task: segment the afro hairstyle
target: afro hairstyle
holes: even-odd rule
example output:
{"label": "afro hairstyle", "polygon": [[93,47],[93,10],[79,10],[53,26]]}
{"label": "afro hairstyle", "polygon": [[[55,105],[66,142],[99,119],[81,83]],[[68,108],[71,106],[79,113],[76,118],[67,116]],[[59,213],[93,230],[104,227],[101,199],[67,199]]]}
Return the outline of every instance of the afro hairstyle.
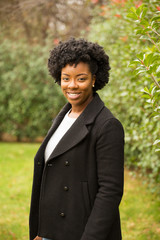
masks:
{"label": "afro hairstyle", "polygon": [[91,73],[96,76],[96,80],[95,85],[93,89],[95,91],[101,89],[108,83],[109,79],[109,72],[110,68],[109,63],[109,58],[101,46],[96,43],[93,43],[81,38],[76,40],[75,38],[70,38],[69,40],[64,42],[60,42],[54,49],[50,51],[50,55],[48,61],[48,67],[50,75],[54,78],[56,83],[57,82],[60,86],[61,80],[61,70],[68,64],[72,65],[75,64],[75,66],[79,63],[81,62],[88,63]]}

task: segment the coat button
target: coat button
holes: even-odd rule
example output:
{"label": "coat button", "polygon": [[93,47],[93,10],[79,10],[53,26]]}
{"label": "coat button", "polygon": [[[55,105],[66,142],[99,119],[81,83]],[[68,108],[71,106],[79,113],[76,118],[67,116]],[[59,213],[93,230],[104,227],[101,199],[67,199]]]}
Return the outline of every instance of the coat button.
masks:
{"label": "coat button", "polygon": [[70,166],[69,161],[65,161],[65,166],[69,166],[69,164]]}
{"label": "coat button", "polygon": [[50,167],[53,165],[50,163],[49,162],[47,166]]}
{"label": "coat button", "polygon": [[65,213],[61,212],[60,215],[61,217],[65,217]]}
{"label": "coat button", "polygon": [[38,165],[41,165],[41,163],[42,162],[38,161]]}
{"label": "coat button", "polygon": [[70,189],[66,186],[64,186],[64,190],[67,191]]}

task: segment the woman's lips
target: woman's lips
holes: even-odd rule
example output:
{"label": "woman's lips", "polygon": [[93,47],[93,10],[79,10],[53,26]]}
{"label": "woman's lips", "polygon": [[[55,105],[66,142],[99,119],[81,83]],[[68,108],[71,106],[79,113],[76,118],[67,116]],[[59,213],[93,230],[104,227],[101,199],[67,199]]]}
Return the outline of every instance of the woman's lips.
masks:
{"label": "woman's lips", "polygon": [[80,93],[73,93],[67,92],[67,96],[71,99],[77,99],[80,95]]}

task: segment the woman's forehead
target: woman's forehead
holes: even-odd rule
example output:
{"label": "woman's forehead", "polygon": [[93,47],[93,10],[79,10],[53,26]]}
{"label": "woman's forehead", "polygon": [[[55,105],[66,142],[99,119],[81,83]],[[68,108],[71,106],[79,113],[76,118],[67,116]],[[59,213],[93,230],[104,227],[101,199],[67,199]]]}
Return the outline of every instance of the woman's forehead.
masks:
{"label": "woman's forehead", "polygon": [[61,72],[63,73],[68,72],[72,73],[72,72],[74,73],[79,72],[83,72],[87,74],[90,73],[89,65],[88,63],[80,62],[78,64],[72,63],[74,64],[68,64],[63,68],[62,68]]}

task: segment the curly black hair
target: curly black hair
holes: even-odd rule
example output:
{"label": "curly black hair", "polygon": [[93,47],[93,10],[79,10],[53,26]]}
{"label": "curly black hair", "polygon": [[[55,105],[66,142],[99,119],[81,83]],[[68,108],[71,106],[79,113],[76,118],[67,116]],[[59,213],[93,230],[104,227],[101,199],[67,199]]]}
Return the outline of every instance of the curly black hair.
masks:
{"label": "curly black hair", "polygon": [[101,89],[108,83],[109,79],[109,72],[110,68],[109,63],[109,58],[106,54],[101,46],[96,43],[93,43],[81,38],[77,40],[74,38],[70,38],[68,41],[62,42],[52,50],[50,52],[50,56],[48,60],[48,67],[50,75],[54,78],[56,83],[57,82],[60,86],[61,78],[61,69],[67,65],[68,64],[73,65],[73,64],[77,65],[80,62],[88,63],[91,71],[92,75],[96,75],[96,80],[95,85],[93,89],[95,91]]}

